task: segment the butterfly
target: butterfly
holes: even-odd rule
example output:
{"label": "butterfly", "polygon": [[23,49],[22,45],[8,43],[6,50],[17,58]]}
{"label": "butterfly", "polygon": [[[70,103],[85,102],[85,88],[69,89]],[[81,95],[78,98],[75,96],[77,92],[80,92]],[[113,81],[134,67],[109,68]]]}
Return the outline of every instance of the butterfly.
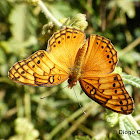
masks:
{"label": "butterfly", "polygon": [[112,44],[110,40],[98,35],[92,35],[87,39],[85,39],[85,34],[80,30],[71,27],[67,27],[55,33],[54,33],[48,42],[47,51],[43,50],[40,50],[36,52],[28,58],[18,62],[9,70],[9,78],[15,82],[31,86],[44,86],[49,87],[57,85],[63,82],[68,79],[68,86],[71,90],[76,84],[78,80],[82,89],[86,94],[89,97],[104,107],[118,113],[123,114],[129,114],[133,112],[133,101],[126,90],[120,75],[116,73],[112,73],[114,70],[118,60],[117,57],[117,53]]}

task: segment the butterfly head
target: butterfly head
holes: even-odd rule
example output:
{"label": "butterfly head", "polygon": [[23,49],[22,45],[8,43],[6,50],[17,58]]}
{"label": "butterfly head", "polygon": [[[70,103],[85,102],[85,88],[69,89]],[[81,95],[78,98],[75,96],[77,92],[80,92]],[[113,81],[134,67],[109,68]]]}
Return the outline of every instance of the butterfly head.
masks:
{"label": "butterfly head", "polygon": [[76,85],[77,81],[77,79],[73,78],[70,76],[68,80],[69,86],[68,84],[68,88],[72,89],[72,87]]}

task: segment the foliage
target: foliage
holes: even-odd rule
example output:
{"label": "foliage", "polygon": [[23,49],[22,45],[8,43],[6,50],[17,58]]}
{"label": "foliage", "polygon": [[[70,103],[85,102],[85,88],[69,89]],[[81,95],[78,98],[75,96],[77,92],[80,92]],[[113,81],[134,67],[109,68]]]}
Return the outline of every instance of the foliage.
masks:
{"label": "foliage", "polygon": [[[77,95],[79,100],[77,101],[73,90],[69,90],[66,86],[69,85],[65,82],[58,86],[49,88],[41,87],[31,87],[25,86],[15,83],[8,78],[8,71],[11,66],[18,61],[28,57],[30,55],[37,50],[46,49],[46,42],[42,42],[38,39],[41,37],[42,27],[50,22],[44,15],[38,6],[34,6],[26,2],[26,0],[1,0],[0,3],[0,77],[0,139],[18,140],[23,138],[26,140],[41,139],[45,140],[52,139],[56,140],[59,139],[77,140],[100,139],[139,139],[139,134],[119,134],[119,130],[130,132],[134,131],[136,133],[139,128],[140,119],[139,115],[140,111],[140,79],[138,78],[140,75],[140,38],[139,40],[140,32],[139,20],[140,6],[140,2],[136,0],[128,1],[124,0],[118,1],[106,1],[102,0],[92,1],[80,0],[76,1],[72,0],[68,1],[62,0],[58,1],[52,0],[43,0],[44,3],[56,18],[61,21],[69,17],[72,19],[79,13],[86,14],[88,26],[85,32],[88,36],[91,34],[98,34],[110,39],[113,43],[118,53],[119,61],[118,66],[122,68],[115,71],[120,73],[126,85],[127,91],[132,94],[135,104],[135,110],[132,116],[121,115],[107,110],[90,100],[85,94]],[[74,87],[76,94],[80,92],[82,88],[78,85]],[[86,115],[79,109],[78,101],[80,102]],[[41,100],[40,97],[47,97]],[[134,43],[136,39],[138,43]],[[137,118],[137,123],[134,119]]]}
{"label": "foliage", "polygon": [[123,74],[123,76],[122,77],[124,81],[138,88],[140,88],[140,78],[130,75]]}
{"label": "foliage", "polygon": [[[119,134],[121,134],[123,139],[127,140],[130,139],[131,140],[140,139],[139,130],[140,127],[135,124],[136,123],[131,116],[131,114],[129,117],[129,115],[126,117],[122,116],[118,119],[121,119],[119,121],[120,131],[119,129]],[[133,121],[133,124],[135,125],[132,125],[131,121]]]}

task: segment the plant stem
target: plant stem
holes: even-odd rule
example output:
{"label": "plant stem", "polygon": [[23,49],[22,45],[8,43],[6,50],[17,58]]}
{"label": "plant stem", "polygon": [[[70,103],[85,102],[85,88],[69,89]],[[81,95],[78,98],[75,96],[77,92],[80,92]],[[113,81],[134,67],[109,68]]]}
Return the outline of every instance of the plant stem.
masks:
{"label": "plant stem", "polygon": [[24,105],[25,113],[26,119],[27,117],[29,121],[31,118],[31,105],[30,96],[29,91],[30,93],[29,88],[30,87],[25,87],[25,91],[24,100]]}
{"label": "plant stem", "polygon": [[127,53],[127,52],[131,50],[135,47],[140,44],[140,37],[139,37],[136,39],[130,44],[121,51],[118,55],[118,57],[120,57]]}
{"label": "plant stem", "polygon": [[136,130],[140,130],[140,127],[131,115],[126,115],[126,117],[128,120]]}
{"label": "plant stem", "polygon": [[61,29],[62,25],[50,12],[41,0],[38,2],[38,5],[44,13],[46,17],[52,21],[59,29],[60,27]]}
{"label": "plant stem", "polygon": [[[80,107],[78,110],[69,117],[67,118],[55,127],[52,131],[51,133],[50,131],[49,137],[48,135],[47,139],[52,139],[61,129],[62,131],[62,127],[63,129],[68,123],[72,121],[81,114],[84,113],[80,110],[82,109]],[[89,104],[83,107],[84,112],[86,109],[87,111],[87,109],[92,107],[93,106],[93,102],[90,102]],[[95,103],[94,108],[96,105]]]}
{"label": "plant stem", "polygon": [[[91,106],[90,109],[89,107],[86,113],[87,114],[84,114],[76,120],[74,124],[65,132],[64,133],[60,138],[62,140],[64,140],[68,138],[78,127],[82,122],[84,122],[91,113],[93,110],[93,109]],[[95,114],[98,112],[94,112]]]}

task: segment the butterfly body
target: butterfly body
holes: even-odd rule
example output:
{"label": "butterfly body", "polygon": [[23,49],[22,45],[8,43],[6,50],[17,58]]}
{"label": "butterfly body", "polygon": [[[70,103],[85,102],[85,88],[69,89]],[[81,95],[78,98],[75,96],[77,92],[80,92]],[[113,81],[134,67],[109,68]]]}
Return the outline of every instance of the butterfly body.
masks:
{"label": "butterfly body", "polygon": [[71,90],[72,88],[72,87],[76,85],[77,81],[80,79],[82,70],[81,68],[83,63],[87,47],[87,43],[85,43],[78,51],[78,52],[75,59],[74,66],[71,68],[68,81],[69,85],[68,86]]}
{"label": "butterfly body", "polygon": [[118,60],[117,57],[117,53],[113,46],[109,40],[101,36],[95,35],[91,35],[88,40],[85,40],[85,35],[82,31],[72,28],[68,28],[68,27],[54,34],[50,39],[48,43],[47,51],[41,50],[36,52],[32,55],[26,59],[18,62],[9,70],[9,78],[16,82],[27,85],[34,86],[46,86],[48,87],[57,85],[63,82],[68,79],[68,83],[69,83],[68,87],[71,88],[76,85],[77,81],[79,81],[82,89],[89,97],[104,107],[116,112],[123,114],[128,114],[132,113],[133,109],[133,100],[129,95],[125,88],[122,80],[119,74],[110,73],[114,71],[116,64]]}

